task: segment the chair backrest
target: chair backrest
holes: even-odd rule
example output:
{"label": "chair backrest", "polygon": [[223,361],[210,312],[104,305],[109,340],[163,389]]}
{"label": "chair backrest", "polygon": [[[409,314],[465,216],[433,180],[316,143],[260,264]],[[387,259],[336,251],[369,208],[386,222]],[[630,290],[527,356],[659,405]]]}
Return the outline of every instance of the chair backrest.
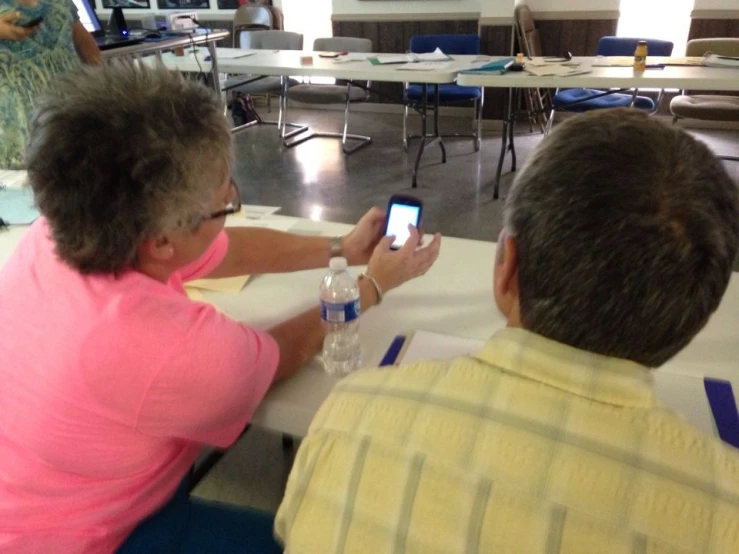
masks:
{"label": "chair backrest", "polygon": [[303,35],[298,33],[274,30],[257,30],[255,31],[242,31],[239,36],[240,42],[240,48],[247,49],[267,49],[290,50],[303,50]]}
{"label": "chair backrest", "polygon": [[535,25],[535,21],[529,8],[524,4],[520,4],[515,7],[514,15],[516,30],[521,52],[530,58],[543,55],[541,45],[540,35],[538,30]]}
{"label": "chair backrest", "polygon": [[273,29],[274,23],[272,13],[269,7],[254,5],[245,5],[240,7],[235,11],[233,23],[235,32],[250,28],[263,29]]}
{"label": "chair backrest", "polygon": [[735,57],[739,55],[739,38],[703,38],[701,39],[695,39],[688,41],[686,51],[686,56],[703,56],[709,52],[718,55]]}
{"label": "chair backrest", "polygon": [[671,56],[673,48],[673,43],[669,41],[653,39],[607,36],[603,36],[599,41],[597,48],[596,55],[607,56],[633,56],[637,45],[640,40],[647,40],[648,56]]}
{"label": "chair backrest", "polygon": [[372,52],[373,47],[371,39],[364,38],[342,37],[333,37],[329,38],[319,38],[314,41],[313,46],[313,51],[358,52],[365,53]]}
{"label": "chair backrest", "polygon": [[480,40],[479,35],[473,34],[444,34],[440,35],[422,35],[412,37],[410,41],[410,51],[414,53],[425,53],[432,52],[439,48],[446,54],[467,55],[476,55],[480,53]]}

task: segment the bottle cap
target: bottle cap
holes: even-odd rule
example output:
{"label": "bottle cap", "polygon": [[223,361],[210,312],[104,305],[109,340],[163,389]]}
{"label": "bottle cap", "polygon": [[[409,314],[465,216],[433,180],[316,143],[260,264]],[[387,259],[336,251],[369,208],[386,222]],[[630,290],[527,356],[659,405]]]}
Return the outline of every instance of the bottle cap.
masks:
{"label": "bottle cap", "polygon": [[346,270],[348,266],[346,258],[342,257],[334,257],[330,259],[329,268],[333,271],[341,271]]}

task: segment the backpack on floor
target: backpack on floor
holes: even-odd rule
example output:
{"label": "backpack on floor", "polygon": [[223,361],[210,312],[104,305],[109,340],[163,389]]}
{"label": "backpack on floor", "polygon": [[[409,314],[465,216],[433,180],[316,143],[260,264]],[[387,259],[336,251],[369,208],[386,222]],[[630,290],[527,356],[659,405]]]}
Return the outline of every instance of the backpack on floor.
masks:
{"label": "backpack on floor", "polygon": [[249,94],[239,94],[232,103],[232,118],[235,126],[240,126],[255,121],[261,124],[262,122],[261,118],[256,110],[252,96]]}

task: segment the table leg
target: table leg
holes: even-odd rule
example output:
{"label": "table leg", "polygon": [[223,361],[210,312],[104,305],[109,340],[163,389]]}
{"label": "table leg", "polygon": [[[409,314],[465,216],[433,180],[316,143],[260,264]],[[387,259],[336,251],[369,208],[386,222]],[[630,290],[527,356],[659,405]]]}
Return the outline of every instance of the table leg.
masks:
{"label": "table leg", "polygon": [[207,42],[207,46],[211,60],[211,72],[212,86],[214,90],[219,101],[223,102],[220,86],[218,66],[217,57],[217,53],[215,41],[211,41]]}
{"label": "table leg", "polygon": [[417,176],[421,158],[425,148],[427,128],[427,103],[428,85],[424,82],[422,85],[421,114],[421,138],[412,176],[412,187],[417,188]]}
{"label": "table leg", "polygon": [[499,199],[499,188],[502,168],[507,151],[508,144],[507,144],[510,134],[509,128],[512,115],[512,106],[513,90],[509,88],[508,91],[508,102],[503,104],[506,106],[503,121],[503,128],[501,138],[501,148],[494,183],[494,188],[493,199]]}
{"label": "table leg", "polygon": [[516,164],[517,160],[516,155],[514,138],[515,126],[515,118],[512,110],[509,113],[509,118],[510,118],[508,126],[509,137],[508,138],[508,148],[511,153],[511,170],[513,173],[516,169]]}
{"label": "table leg", "polygon": [[440,98],[439,85],[435,84],[434,100],[435,104],[434,109],[434,131],[435,137],[434,141],[438,141],[441,149],[442,155],[442,163],[446,163],[446,151],[441,134],[439,130],[439,118]]}

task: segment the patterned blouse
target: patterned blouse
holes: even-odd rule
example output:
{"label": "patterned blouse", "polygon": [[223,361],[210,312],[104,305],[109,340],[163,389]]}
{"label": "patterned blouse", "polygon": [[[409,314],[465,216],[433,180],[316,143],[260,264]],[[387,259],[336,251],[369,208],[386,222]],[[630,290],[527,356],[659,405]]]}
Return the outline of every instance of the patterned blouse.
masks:
{"label": "patterned blouse", "polygon": [[54,77],[79,65],[80,61],[73,44],[72,33],[77,11],[71,0],[40,0],[36,6],[29,7],[18,4],[13,0],[0,0],[0,15],[14,10],[20,12],[22,22],[43,15],[43,25],[29,37],[20,41],[0,40],[0,168],[17,168],[22,167],[28,134],[28,128],[36,98],[53,84]]}

